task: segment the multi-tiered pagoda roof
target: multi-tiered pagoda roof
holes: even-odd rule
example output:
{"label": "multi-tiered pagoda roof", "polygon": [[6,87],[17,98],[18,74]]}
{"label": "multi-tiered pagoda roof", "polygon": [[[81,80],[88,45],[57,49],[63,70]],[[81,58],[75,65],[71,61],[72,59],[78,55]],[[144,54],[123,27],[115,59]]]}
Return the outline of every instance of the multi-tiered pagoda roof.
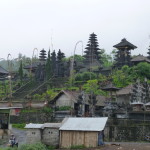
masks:
{"label": "multi-tiered pagoda roof", "polygon": [[129,42],[128,42],[125,38],[121,40],[121,42],[113,46],[114,47],[118,49],[122,49],[133,50],[137,48],[137,47]]}
{"label": "multi-tiered pagoda roof", "polygon": [[93,33],[91,34],[90,35],[89,40],[87,45],[85,49],[87,49],[83,52],[85,53],[84,58],[85,56],[85,62],[87,65],[90,64],[92,65],[93,63],[97,62],[97,64],[100,63],[101,55],[100,57],[101,52],[100,51],[98,42],[97,37],[97,35]]}
{"label": "multi-tiered pagoda roof", "polygon": [[121,42],[113,46],[113,47],[117,48],[116,56],[115,61],[116,61],[115,66],[116,68],[120,68],[125,65],[131,66],[132,65],[131,60],[131,50],[134,50],[136,47],[137,49],[137,47],[129,42],[125,39],[125,38],[121,40]]}
{"label": "multi-tiered pagoda roof", "polygon": [[47,55],[45,50],[43,48],[40,52],[40,57],[39,55],[40,61],[46,61],[46,57],[47,59],[46,55]]}

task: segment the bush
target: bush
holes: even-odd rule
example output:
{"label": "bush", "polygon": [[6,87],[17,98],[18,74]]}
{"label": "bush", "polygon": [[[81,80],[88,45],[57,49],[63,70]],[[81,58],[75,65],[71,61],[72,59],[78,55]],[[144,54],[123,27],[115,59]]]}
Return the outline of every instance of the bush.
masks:
{"label": "bush", "polygon": [[52,113],[53,111],[54,110],[48,107],[43,107],[42,112],[47,113]]}
{"label": "bush", "polygon": [[57,109],[58,110],[60,111],[71,110],[71,107],[69,106],[62,106]]}
{"label": "bush", "polygon": [[48,146],[47,147],[48,150],[52,150],[56,149],[56,146],[50,146],[52,145]]}
{"label": "bush", "polygon": [[23,124],[12,124],[12,126],[13,128],[24,129],[25,125],[26,124],[21,123]]}
{"label": "bush", "polygon": [[22,108],[21,113],[29,113],[32,112],[30,113],[34,112],[38,112],[40,110],[33,108],[29,109],[23,109]]}
{"label": "bush", "polygon": [[19,146],[18,150],[47,150],[46,146],[44,144],[40,143],[36,143],[34,144],[24,144],[20,146]]}
{"label": "bush", "polygon": [[86,147],[83,145],[73,145],[69,148],[74,149],[82,149]]}

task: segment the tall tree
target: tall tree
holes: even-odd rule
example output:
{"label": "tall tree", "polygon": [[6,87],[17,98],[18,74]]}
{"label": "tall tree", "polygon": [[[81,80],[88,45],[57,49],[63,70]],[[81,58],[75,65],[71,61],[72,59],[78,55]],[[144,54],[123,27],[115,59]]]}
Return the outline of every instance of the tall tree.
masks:
{"label": "tall tree", "polygon": [[51,78],[52,74],[52,68],[51,63],[50,50],[48,52],[48,56],[46,62],[46,78],[47,80]]}
{"label": "tall tree", "polygon": [[51,60],[52,64],[51,62],[52,68],[52,75],[56,75],[56,56],[55,49],[51,54]]}
{"label": "tall tree", "polygon": [[20,62],[19,70],[18,70],[21,83],[22,85],[23,75],[23,70],[22,59]]}
{"label": "tall tree", "polygon": [[63,77],[64,75],[64,65],[63,58],[65,58],[65,54],[62,52],[61,52],[60,48],[57,54],[57,76],[59,77]]}
{"label": "tall tree", "polygon": [[99,89],[98,80],[90,80],[85,84],[84,84],[83,88],[85,91],[85,92],[89,94],[89,98],[90,110],[90,116],[95,116],[95,108],[97,101],[96,96],[99,95],[105,95],[105,91],[104,93],[103,91]]}

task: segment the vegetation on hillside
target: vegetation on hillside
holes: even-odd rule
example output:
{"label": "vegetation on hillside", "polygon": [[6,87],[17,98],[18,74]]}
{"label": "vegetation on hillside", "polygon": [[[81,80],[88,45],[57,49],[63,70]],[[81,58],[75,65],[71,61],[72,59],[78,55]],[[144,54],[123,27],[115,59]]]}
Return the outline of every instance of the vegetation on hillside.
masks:
{"label": "vegetation on hillside", "polygon": [[[53,87],[52,83],[48,83],[47,86],[47,90],[42,92],[39,92],[31,96],[32,101],[33,100],[41,100],[45,101],[46,100],[50,101],[51,100],[58,94],[60,90],[85,90],[85,92],[89,93],[91,92],[97,95],[99,94],[101,95],[105,95],[107,94],[100,89],[105,86],[111,81],[112,81],[115,86],[121,88],[133,83],[138,79],[142,80],[143,82],[146,77],[147,79],[150,84],[150,64],[149,64],[145,62],[132,67],[126,66],[124,66],[120,69],[113,69],[110,74],[109,76],[87,71],[77,72],[74,71],[73,76],[69,77],[67,82],[59,87],[60,86]],[[23,54],[19,54],[18,58],[11,60],[12,65],[12,69],[13,73],[15,71],[18,77],[13,80],[12,80],[11,84],[13,93],[22,86],[26,84],[27,82],[31,80],[31,78],[29,78],[30,75],[31,74],[22,68],[26,65],[31,65],[31,63],[37,62],[37,58],[32,58],[32,59],[22,55]],[[116,52],[114,49],[110,54],[108,54],[104,51],[106,50],[102,50],[102,66],[105,68],[110,67],[114,64],[114,60]],[[0,81],[0,99],[1,99],[7,96],[10,92],[10,84],[9,80],[4,80],[6,81]],[[52,73],[50,69],[52,64],[50,56],[50,50],[48,53],[48,57],[46,63],[46,78],[47,80],[51,78],[52,77]],[[84,57],[80,55],[75,55],[74,60],[78,62],[83,63],[84,59]],[[6,69],[8,69],[8,65],[6,60],[2,60],[1,62],[0,60],[0,65]],[[72,56],[69,58],[63,58],[62,62],[63,61],[70,61],[68,60],[74,56]]]}

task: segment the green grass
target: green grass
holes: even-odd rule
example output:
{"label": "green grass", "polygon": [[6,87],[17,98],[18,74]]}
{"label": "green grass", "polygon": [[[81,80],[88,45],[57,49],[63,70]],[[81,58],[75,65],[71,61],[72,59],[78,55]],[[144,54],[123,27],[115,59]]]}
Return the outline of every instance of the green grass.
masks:
{"label": "green grass", "polygon": [[38,112],[40,110],[36,109],[23,109],[22,108],[21,113],[27,113],[34,112]]}
{"label": "green grass", "polygon": [[20,129],[24,129],[24,128],[26,124],[22,123],[23,124],[12,124],[12,127],[15,128]]}
{"label": "green grass", "polygon": [[73,145],[69,148],[72,149],[82,149],[86,147],[83,145]]}
{"label": "green grass", "polygon": [[71,107],[69,106],[62,106],[57,109],[58,111],[62,111],[71,110]]}

